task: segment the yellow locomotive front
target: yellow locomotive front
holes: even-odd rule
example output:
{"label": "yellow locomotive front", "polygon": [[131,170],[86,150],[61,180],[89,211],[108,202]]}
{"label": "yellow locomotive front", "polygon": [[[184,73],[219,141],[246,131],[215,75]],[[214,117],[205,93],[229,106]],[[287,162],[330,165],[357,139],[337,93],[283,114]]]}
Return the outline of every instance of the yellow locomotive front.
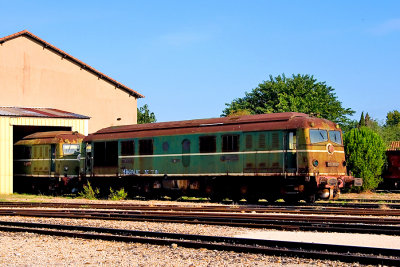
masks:
{"label": "yellow locomotive front", "polygon": [[303,170],[303,173],[307,173],[306,178],[310,182],[313,192],[317,193],[317,197],[321,199],[337,199],[340,194],[340,189],[354,185],[360,186],[363,180],[347,175],[344,147],[343,143],[342,132],[338,125],[326,120],[320,119],[316,119],[309,123],[309,128],[303,129],[303,146],[298,150],[299,154],[299,169]]}

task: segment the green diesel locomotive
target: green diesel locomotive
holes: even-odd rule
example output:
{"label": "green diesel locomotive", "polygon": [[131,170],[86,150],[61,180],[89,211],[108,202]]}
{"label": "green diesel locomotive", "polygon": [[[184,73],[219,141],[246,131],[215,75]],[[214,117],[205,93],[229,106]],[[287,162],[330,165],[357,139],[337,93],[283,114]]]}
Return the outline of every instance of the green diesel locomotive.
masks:
{"label": "green diesel locomotive", "polygon": [[135,194],[152,196],[157,195],[183,195],[206,196],[217,201],[226,198],[237,200],[244,198],[251,203],[261,199],[272,201],[281,198],[291,202],[303,199],[312,203],[316,198],[327,199],[338,198],[341,188],[354,185],[354,178],[346,174],[346,165],[341,131],[338,125],[330,121],[300,113],[276,113],[271,114],[236,116],[220,118],[108,127],[86,137],[83,143],[85,160],[82,166],[82,176],[91,181],[94,186],[107,188],[120,186]]}
{"label": "green diesel locomotive", "polygon": [[[72,190],[71,186],[79,179],[81,160],[81,147],[82,141],[85,136],[76,132],[66,131],[55,131],[51,132],[40,132],[29,135],[14,144],[14,187],[17,192],[21,191],[24,192],[33,190],[35,192],[51,192],[60,189],[67,190]],[[74,183],[70,182],[74,179]]]}

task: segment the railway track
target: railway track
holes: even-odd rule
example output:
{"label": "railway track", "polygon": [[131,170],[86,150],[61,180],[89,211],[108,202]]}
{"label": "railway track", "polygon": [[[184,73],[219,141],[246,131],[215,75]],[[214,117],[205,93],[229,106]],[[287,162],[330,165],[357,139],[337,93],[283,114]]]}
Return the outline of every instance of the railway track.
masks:
{"label": "railway track", "polygon": [[0,202],[0,208],[14,207],[15,208],[52,208],[85,209],[106,209],[125,210],[148,211],[182,211],[193,212],[197,211],[202,212],[225,212],[254,213],[276,213],[299,214],[330,215],[359,215],[382,216],[400,216],[400,209],[390,209],[372,208],[368,206],[362,205],[358,207],[341,207],[319,206],[280,206],[265,207],[261,206],[241,206],[223,205],[213,206],[209,205],[197,206],[167,205],[138,205],[116,204],[98,204],[76,203],[57,203],[35,202]]}
{"label": "railway track", "polygon": [[396,235],[400,236],[400,218],[359,217],[341,216],[320,216],[280,214],[232,213],[210,212],[178,211],[160,211],[102,210],[72,209],[0,209],[0,216],[19,216],[36,217],[59,218],[89,219],[131,221],[146,221],[168,223],[178,223],[197,224],[220,225],[236,227],[261,228],[284,230],[298,230],[307,231],[360,233],[377,234]]}
{"label": "railway track", "polygon": [[0,222],[0,231],[23,232],[28,232],[45,235],[60,236],[89,239],[108,240],[112,241],[125,242],[147,243],[161,245],[170,245],[175,244],[179,246],[191,248],[204,248],[212,250],[220,250],[253,253],[257,253],[308,258],[314,258],[328,260],[338,260],[346,262],[356,262],[369,264],[400,265],[400,258],[399,250],[391,249],[350,246],[333,245],[313,243],[267,240],[225,237],[153,232],[116,229],[62,225],[30,223],[6,222]]}

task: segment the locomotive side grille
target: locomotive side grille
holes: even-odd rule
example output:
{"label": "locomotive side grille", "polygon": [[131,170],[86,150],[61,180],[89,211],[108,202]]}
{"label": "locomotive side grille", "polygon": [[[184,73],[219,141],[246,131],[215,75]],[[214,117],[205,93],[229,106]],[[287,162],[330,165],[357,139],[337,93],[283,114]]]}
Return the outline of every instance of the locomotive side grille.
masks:
{"label": "locomotive side grille", "polygon": [[264,148],[266,147],[265,134],[259,134],[259,148]]}
{"label": "locomotive side grille", "polygon": [[246,149],[251,149],[252,147],[252,135],[246,135]]}
{"label": "locomotive side grille", "polygon": [[272,134],[272,148],[275,149],[279,149],[280,145],[279,138],[279,133],[275,132],[273,133]]}

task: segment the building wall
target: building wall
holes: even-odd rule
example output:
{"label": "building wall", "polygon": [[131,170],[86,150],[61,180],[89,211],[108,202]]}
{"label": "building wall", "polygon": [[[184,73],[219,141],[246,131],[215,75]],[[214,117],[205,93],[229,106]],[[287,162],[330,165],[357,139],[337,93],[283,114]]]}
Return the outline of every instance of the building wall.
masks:
{"label": "building wall", "polygon": [[46,118],[27,118],[21,117],[17,118],[7,117],[0,117],[0,194],[12,194],[13,192],[13,125],[46,126],[56,126],[71,127],[73,131],[77,131],[82,134],[87,133],[87,127],[88,125],[87,120],[77,119],[68,119]]}
{"label": "building wall", "polygon": [[90,117],[89,134],[107,126],[133,124],[137,123],[137,99],[106,81],[80,67],[80,66],[45,48],[39,43],[25,36],[20,37],[7,41],[0,45],[0,106],[37,107],[50,107],[84,115]]}

